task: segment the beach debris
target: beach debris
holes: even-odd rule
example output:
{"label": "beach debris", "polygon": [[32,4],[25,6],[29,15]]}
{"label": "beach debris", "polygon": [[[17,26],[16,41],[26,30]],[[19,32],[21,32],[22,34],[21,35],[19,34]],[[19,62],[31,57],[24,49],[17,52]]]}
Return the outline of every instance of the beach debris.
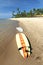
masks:
{"label": "beach debris", "polygon": [[20,27],[16,27],[16,28],[19,32],[23,32],[23,29]]}

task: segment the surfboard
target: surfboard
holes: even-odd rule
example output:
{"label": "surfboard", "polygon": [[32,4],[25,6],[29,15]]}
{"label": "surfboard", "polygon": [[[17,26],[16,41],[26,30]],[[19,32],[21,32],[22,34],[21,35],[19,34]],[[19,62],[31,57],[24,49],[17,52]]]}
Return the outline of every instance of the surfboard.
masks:
{"label": "surfboard", "polygon": [[16,36],[16,41],[18,49],[20,53],[23,57],[24,58],[28,58],[26,57],[30,56],[30,46],[28,41],[27,38],[24,33],[17,33]]}

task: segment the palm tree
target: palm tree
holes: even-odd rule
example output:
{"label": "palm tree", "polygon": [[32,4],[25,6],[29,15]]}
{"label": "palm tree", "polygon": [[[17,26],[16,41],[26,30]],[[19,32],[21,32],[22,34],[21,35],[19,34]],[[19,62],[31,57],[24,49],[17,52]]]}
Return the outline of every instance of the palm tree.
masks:
{"label": "palm tree", "polygon": [[31,18],[33,15],[33,11],[31,9],[30,12],[29,11]]}
{"label": "palm tree", "polygon": [[20,14],[20,10],[21,9],[17,8],[17,13]]}
{"label": "palm tree", "polygon": [[12,14],[12,18],[15,17],[15,11],[13,11]]}
{"label": "palm tree", "polygon": [[35,14],[40,15],[40,9],[37,9],[36,13],[37,11],[37,13]]}
{"label": "palm tree", "polygon": [[35,7],[33,10],[33,13],[37,12],[36,11]]}
{"label": "palm tree", "polygon": [[21,17],[26,17],[27,15],[26,11],[25,10],[21,12]]}

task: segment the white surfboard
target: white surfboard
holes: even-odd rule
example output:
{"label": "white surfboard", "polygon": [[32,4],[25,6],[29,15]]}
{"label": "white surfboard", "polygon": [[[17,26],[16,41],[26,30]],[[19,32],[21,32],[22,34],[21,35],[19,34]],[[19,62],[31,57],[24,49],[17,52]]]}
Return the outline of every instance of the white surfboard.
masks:
{"label": "white surfboard", "polygon": [[30,46],[28,41],[25,35],[26,34],[21,33],[17,33],[16,36],[16,41],[18,49],[21,55],[25,58],[29,56],[30,56]]}

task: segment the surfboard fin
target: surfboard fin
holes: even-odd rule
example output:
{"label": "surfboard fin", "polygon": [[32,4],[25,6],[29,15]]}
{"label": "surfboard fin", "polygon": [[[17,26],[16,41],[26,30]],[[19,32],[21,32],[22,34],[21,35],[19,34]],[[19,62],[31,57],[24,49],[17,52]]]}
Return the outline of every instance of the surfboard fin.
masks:
{"label": "surfboard fin", "polygon": [[21,47],[17,50],[20,50],[25,47]]}
{"label": "surfboard fin", "polygon": [[18,49],[19,50],[23,49],[22,48],[22,47]]}

